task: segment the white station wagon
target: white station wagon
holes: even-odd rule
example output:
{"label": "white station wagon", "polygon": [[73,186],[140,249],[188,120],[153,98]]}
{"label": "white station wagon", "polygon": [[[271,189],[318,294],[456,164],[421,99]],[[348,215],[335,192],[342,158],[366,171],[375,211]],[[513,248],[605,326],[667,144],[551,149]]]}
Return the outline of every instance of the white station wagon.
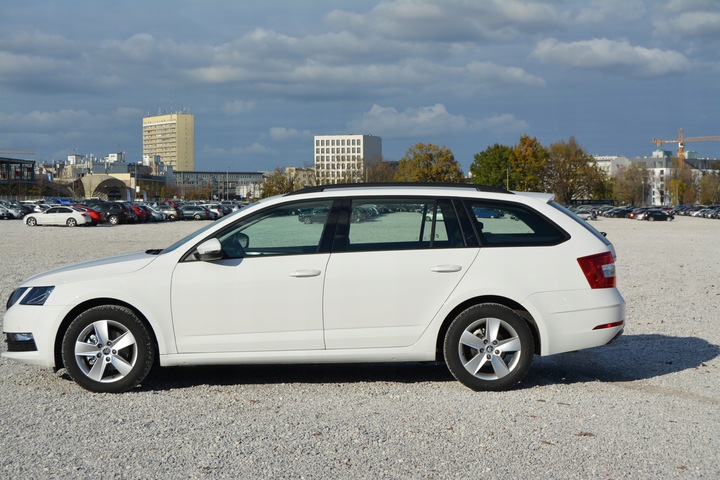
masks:
{"label": "white station wagon", "polygon": [[[9,298],[3,324],[8,358],[49,368],[64,368],[80,386],[95,392],[120,392],[139,386],[154,366],[275,363],[444,362],[458,380],[473,390],[506,390],[524,379],[534,355],[548,355],[605,345],[623,333],[625,302],[616,287],[614,247],[601,233],[551,200],[551,195],[510,192],[476,185],[358,184],[315,187],[258,202],[213,223],[166,248],[78,264],[41,274],[24,282]],[[321,210],[327,213],[309,223],[298,221],[303,215]],[[137,289],[140,284],[154,285],[152,289]]]}

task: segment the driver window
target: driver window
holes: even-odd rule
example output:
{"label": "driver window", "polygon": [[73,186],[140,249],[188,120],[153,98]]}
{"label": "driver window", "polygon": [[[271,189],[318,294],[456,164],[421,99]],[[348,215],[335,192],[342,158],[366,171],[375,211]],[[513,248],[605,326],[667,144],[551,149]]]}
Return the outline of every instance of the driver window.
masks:
{"label": "driver window", "polygon": [[278,255],[292,255],[314,253],[318,251],[324,228],[332,206],[332,200],[301,202],[274,207],[257,213],[240,221],[217,236],[222,246],[224,258],[239,258],[253,256]]}

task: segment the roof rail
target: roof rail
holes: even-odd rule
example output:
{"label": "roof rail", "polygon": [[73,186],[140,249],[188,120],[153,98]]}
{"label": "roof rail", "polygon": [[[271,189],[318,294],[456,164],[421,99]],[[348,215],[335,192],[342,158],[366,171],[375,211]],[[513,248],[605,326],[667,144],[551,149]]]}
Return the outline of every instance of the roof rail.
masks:
{"label": "roof rail", "polygon": [[446,188],[458,188],[471,189],[483,192],[505,193],[512,194],[510,191],[497,187],[468,183],[461,183],[439,182],[435,183],[427,182],[370,182],[368,183],[349,183],[329,184],[306,187],[283,195],[288,196],[299,194],[308,193],[322,192],[327,190],[361,188],[406,187]]}

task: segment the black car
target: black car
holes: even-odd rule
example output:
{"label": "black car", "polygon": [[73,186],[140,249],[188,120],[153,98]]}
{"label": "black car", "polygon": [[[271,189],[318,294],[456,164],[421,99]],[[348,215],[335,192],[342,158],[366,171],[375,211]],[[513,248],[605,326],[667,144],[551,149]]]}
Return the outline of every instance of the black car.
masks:
{"label": "black car", "polygon": [[137,217],[133,210],[126,204],[118,202],[100,202],[92,205],[92,208],[100,212],[106,222],[113,225],[129,223],[133,223],[137,221]]}
{"label": "black car", "polygon": [[641,219],[648,221],[672,221],[674,218],[674,216],[665,212],[661,210],[648,210]]}

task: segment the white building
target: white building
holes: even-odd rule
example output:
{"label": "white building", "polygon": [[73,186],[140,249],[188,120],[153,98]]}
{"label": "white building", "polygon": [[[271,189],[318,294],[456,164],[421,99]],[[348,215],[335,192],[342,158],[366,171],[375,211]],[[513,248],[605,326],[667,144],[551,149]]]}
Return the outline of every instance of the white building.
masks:
{"label": "white building", "polygon": [[350,182],[362,182],[366,175],[368,167],[382,161],[382,142],[381,137],[370,135],[358,135],[349,134],[345,135],[314,135],[314,166],[319,184],[332,184]]}
{"label": "white building", "polygon": [[599,168],[609,177],[615,176],[617,173],[630,166],[631,162],[627,157],[621,156],[603,156],[595,155],[594,158]]}

